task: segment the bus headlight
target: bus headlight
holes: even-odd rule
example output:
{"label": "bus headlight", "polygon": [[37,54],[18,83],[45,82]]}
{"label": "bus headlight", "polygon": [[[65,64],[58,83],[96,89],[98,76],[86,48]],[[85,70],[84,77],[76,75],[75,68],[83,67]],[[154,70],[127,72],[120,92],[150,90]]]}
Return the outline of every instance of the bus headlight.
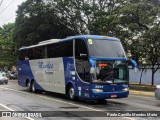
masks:
{"label": "bus headlight", "polygon": [[103,90],[101,89],[92,89],[92,92],[97,92],[95,93],[99,92],[103,92]]}
{"label": "bus headlight", "polygon": [[127,87],[128,88],[124,88],[123,91],[129,91],[129,88]]}

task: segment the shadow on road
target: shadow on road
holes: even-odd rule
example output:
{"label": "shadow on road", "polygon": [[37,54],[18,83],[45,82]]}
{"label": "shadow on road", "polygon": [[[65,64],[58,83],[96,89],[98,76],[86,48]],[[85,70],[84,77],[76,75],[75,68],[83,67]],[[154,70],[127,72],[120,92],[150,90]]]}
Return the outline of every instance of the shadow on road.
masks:
{"label": "shadow on road", "polygon": [[[67,96],[63,94],[61,94],[50,92],[44,91],[46,92],[42,91],[38,91],[37,93],[32,93],[30,94],[42,95],[46,97],[50,97],[49,98],[58,100],[65,101],[65,102],[74,104],[81,105],[94,108],[98,109],[99,108],[105,110],[115,110],[115,107],[117,111],[118,110],[125,110],[126,108],[130,108],[130,106],[128,106],[128,105],[117,101],[117,102],[110,100],[103,101],[97,102],[98,101],[89,100],[79,99],[75,101],[69,100]],[[78,107],[74,107],[74,108],[67,107],[67,108],[65,107],[64,109],[78,109]],[[27,90],[22,90],[21,91],[29,93],[28,92]],[[118,106],[120,107],[117,108],[117,106]]]}

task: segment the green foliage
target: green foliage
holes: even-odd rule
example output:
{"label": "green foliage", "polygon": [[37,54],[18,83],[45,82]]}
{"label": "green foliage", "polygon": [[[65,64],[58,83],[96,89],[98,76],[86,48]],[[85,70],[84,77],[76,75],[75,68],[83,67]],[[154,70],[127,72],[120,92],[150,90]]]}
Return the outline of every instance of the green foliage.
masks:
{"label": "green foliage", "polygon": [[156,25],[148,30],[148,31],[141,36],[141,37],[143,40],[143,42],[142,47],[143,47],[145,51],[144,52],[144,57],[148,62],[149,63],[151,64],[152,74],[152,79],[151,83],[153,86],[154,82],[154,75],[157,71],[159,69],[160,63],[160,27],[158,23],[157,25]]}
{"label": "green foliage", "polygon": [[145,0],[136,0],[138,1],[128,0],[130,1],[126,1],[125,5],[123,7],[120,12],[121,12],[121,25],[127,30],[129,34],[128,35],[129,37],[127,39],[132,41],[132,44],[128,44],[126,40],[126,42],[125,46],[127,50],[131,50],[132,55],[133,59],[136,59],[137,63],[139,60],[141,65],[142,64],[144,60],[149,64],[151,64],[152,70],[152,86],[154,83],[154,74],[158,69],[157,65],[155,64],[159,64],[160,57],[159,52],[160,49],[159,44],[160,40],[159,39],[159,27],[160,21],[158,20],[160,16],[160,1],[158,0],[151,0],[153,1]]}
{"label": "green foliage", "polygon": [[124,0],[113,0],[115,1],[107,0],[102,0],[98,1],[92,0],[67,0],[63,1],[57,0],[49,0],[51,4],[61,19],[62,17],[63,21],[65,21],[67,26],[75,31],[75,33],[80,34],[90,34],[109,35],[116,36],[120,33],[123,33],[119,31],[122,30],[121,26],[119,26],[119,11],[124,3]]}
{"label": "green foliage", "polygon": [[11,23],[7,24],[2,26],[4,27],[0,28],[0,51],[1,49],[0,56],[0,68],[2,68],[6,66],[7,67],[11,67],[12,65],[16,65],[17,57],[15,56],[15,52],[16,46],[14,42],[13,43],[13,38],[14,24]]}
{"label": "green foliage", "polygon": [[121,21],[124,25],[125,26],[132,32],[135,32],[136,34],[142,31],[150,29],[149,28],[149,26],[151,26],[156,18],[159,7],[160,6],[157,6],[160,2],[155,3],[151,1],[145,0],[138,0],[134,1],[130,0],[128,1],[127,1],[125,5],[121,10]]}
{"label": "green foliage", "polygon": [[[160,0],[28,0],[19,6],[17,13],[17,19],[16,17],[15,27],[11,25],[0,28],[0,33],[0,34],[4,34],[0,39],[3,48],[6,44],[7,46],[4,48],[13,48],[10,46],[18,45],[18,48],[22,46],[26,46],[36,44],[41,41],[53,38],[63,38],[69,36],[83,34],[92,34],[114,36],[120,38],[124,46],[126,51],[130,50],[133,58],[138,62],[139,60],[142,65],[142,59],[145,59],[147,63],[151,63],[153,69],[157,63],[159,65],[160,57],[160,51],[159,47],[160,45],[159,41],[160,35],[159,31],[160,17]],[[153,70],[153,77],[158,68],[154,69]],[[14,49],[8,49],[12,55],[11,51]],[[14,29],[10,31],[10,28],[15,28]],[[152,77],[152,81],[155,79]],[[15,31],[13,35],[13,30]]]}
{"label": "green foliage", "polygon": [[28,0],[22,4],[19,8],[17,12],[17,16],[15,26],[15,39],[19,46],[19,47],[24,46],[33,45],[31,44],[36,44],[41,41],[53,38],[63,38],[67,36],[70,36],[74,34],[74,32],[63,23],[60,21],[62,21],[55,13],[54,8],[53,10],[49,4],[46,5],[42,0]]}

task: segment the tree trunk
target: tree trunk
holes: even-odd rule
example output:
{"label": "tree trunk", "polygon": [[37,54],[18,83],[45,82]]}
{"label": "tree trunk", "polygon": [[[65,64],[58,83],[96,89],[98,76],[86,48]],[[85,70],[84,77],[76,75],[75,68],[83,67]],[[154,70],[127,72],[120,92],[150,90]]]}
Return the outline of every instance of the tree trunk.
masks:
{"label": "tree trunk", "polygon": [[142,67],[142,71],[141,72],[139,84],[141,85],[142,77],[144,69]]}
{"label": "tree trunk", "polygon": [[154,85],[154,69],[152,69],[152,81],[151,85]]}

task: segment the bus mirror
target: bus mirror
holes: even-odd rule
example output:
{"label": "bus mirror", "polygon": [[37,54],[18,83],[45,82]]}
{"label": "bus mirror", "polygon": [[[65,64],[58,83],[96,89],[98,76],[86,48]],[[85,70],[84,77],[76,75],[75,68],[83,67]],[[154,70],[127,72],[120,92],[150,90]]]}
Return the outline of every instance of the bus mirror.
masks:
{"label": "bus mirror", "polygon": [[137,72],[138,72],[138,66],[136,62],[136,61],[131,59],[130,62],[133,66],[134,67],[134,71]]}
{"label": "bus mirror", "polygon": [[90,74],[95,74],[96,70],[95,72],[95,61],[91,59],[89,59],[90,63],[90,67],[91,65],[90,70]]}
{"label": "bus mirror", "polygon": [[90,74],[95,74],[95,69],[96,68],[92,67],[90,69]]}

